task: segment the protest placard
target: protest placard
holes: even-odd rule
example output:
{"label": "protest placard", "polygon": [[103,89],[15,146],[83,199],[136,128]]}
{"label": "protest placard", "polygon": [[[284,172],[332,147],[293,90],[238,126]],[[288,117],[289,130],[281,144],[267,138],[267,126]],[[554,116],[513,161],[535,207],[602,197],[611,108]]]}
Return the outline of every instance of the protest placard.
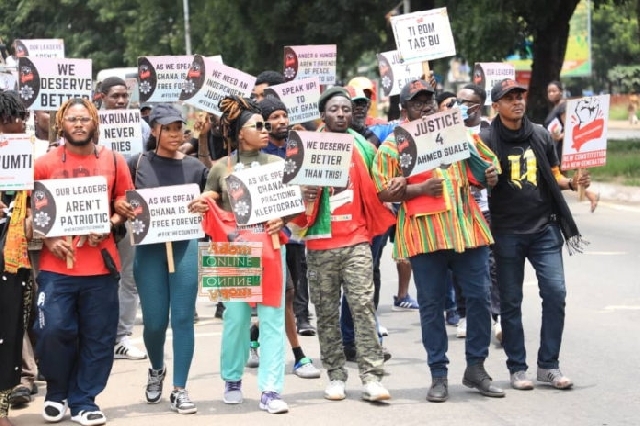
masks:
{"label": "protest placard", "polygon": [[34,147],[31,141],[31,136],[24,134],[6,134],[0,133],[0,191],[5,190],[31,190],[34,186],[34,178],[33,163]]}
{"label": "protest placard", "polygon": [[460,110],[456,108],[451,110],[427,116],[422,119],[404,123],[394,129],[394,133],[398,149],[400,166],[404,176],[408,177],[439,167],[445,167],[453,163],[469,157],[470,153],[468,143],[468,132],[464,124]]}
{"label": "protest placard", "polygon": [[227,302],[246,302],[253,303],[262,302],[262,242],[212,242],[210,243],[199,243],[198,256],[199,296],[207,297],[209,301],[216,302],[220,301]]}
{"label": "protest placard", "polygon": [[195,239],[205,237],[201,224],[202,219],[201,215],[188,212],[188,204],[201,194],[198,184],[186,184],[126,191],[126,198],[134,210],[136,217],[130,221],[130,233],[133,245],[142,245]]}
{"label": "protest placard", "polygon": [[563,170],[597,167],[606,165],[607,130],[610,100],[610,95],[601,95],[599,96],[588,97],[567,100],[561,168]]}
{"label": "protest placard", "polygon": [[105,146],[126,156],[130,156],[138,154],[143,151],[142,136],[142,132],[140,111],[136,109],[114,109],[110,110],[99,110],[100,130],[99,144]]}
{"label": "protest placard", "polygon": [[330,85],[335,84],[336,76],[336,67],[337,45],[304,45],[302,46],[285,46],[284,51],[284,74],[286,81],[298,80],[317,76],[321,85]]}
{"label": "protest placard", "polygon": [[285,105],[287,109],[287,113],[290,124],[301,123],[314,120],[320,118],[320,113],[318,107],[318,103],[320,96],[320,83],[317,77],[291,81],[278,85],[274,85],[264,89],[263,94],[265,98],[274,97],[282,101]]}
{"label": "protest placard", "polygon": [[20,57],[27,56],[32,58],[36,57],[45,58],[65,58],[64,39],[17,39],[15,42],[15,56]]}
{"label": "protest placard", "polygon": [[235,171],[227,178],[227,188],[232,209],[238,225],[253,225],[263,223],[272,219],[281,218],[289,215],[303,212],[305,208],[299,186],[283,184],[284,166],[284,161],[278,161],[259,166],[247,168]]}
{"label": "protest placard", "polygon": [[92,176],[67,179],[52,179],[35,181],[31,200],[34,232],[39,235],[47,237],[82,235],[87,235],[91,233],[106,234],[111,230],[110,221],[109,196],[107,182],[105,176]]}
{"label": "protest placard", "polygon": [[490,92],[494,85],[506,78],[515,80],[515,69],[514,64],[498,62],[496,63],[476,63],[474,66],[473,75],[472,79],[473,83],[485,89],[487,97],[486,98],[485,105],[491,105],[491,99]]}
{"label": "protest placard", "polygon": [[249,97],[254,86],[256,78],[237,69],[224,65],[216,58],[211,58],[198,55],[194,55],[192,64],[187,73],[186,79],[182,83],[182,88],[179,99],[190,105],[207,112],[219,114],[218,102],[228,95],[234,95],[242,97]]}
{"label": "protest placard", "polygon": [[[181,56],[144,56],[138,57],[138,80],[139,102],[177,102],[183,89],[187,79],[187,74],[193,63],[193,55],[185,55]],[[222,63],[221,55],[209,59]]]}
{"label": "protest placard", "polygon": [[427,61],[444,57],[455,56],[456,52],[454,40],[451,29],[446,8],[439,8],[426,11],[421,11],[394,16],[390,20],[397,47],[403,60],[408,63]]}
{"label": "protest placard", "polygon": [[20,57],[18,61],[18,90],[25,107],[31,110],[52,111],[57,111],[63,103],[69,99],[79,97],[90,99],[92,90],[91,59],[41,58]]}
{"label": "protest placard", "polygon": [[348,180],[354,141],[354,135],[326,132],[291,131],[287,140],[283,183],[290,184],[321,186],[346,187]]}
{"label": "protest placard", "polygon": [[407,63],[403,61],[398,50],[377,54],[379,72],[381,79],[381,86],[385,96],[391,96],[398,95],[403,87],[410,82],[418,78],[422,75],[422,69],[421,64],[417,62],[413,63]]}

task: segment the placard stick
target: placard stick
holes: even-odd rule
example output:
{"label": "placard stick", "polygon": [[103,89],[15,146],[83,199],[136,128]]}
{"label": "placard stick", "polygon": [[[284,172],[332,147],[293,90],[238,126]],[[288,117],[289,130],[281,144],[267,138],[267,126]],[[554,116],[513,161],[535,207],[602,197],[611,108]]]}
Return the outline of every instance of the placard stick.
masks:
{"label": "placard stick", "polygon": [[315,204],[315,201],[309,201],[308,203],[307,201],[306,211],[307,212],[305,212],[307,216],[311,216],[313,212]]}
{"label": "placard stick", "polygon": [[[579,201],[584,201],[585,195],[585,189],[583,185],[578,184],[578,191]],[[580,168],[577,170],[578,180],[579,181],[582,176],[584,172],[584,169]]]}
{"label": "placard stick", "polygon": [[[73,263],[73,257],[72,252],[69,252],[69,253],[66,260],[67,262],[67,269],[73,269],[74,264]],[[72,246],[73,241],[73,237],[71,236],[66,236],[65,238],[67,243],[71,246]]]}
{"label": "placard stick", "polygon": [[281,248],[278,234],[277,233],[271,235],[272,239],[272,244],[273,242],[274,249],[278,250]]}
{"label": "placard stick", "polygon": [[173,255],[172,244],[171,242],[165,242],[168,265],[168,269],[169,273],[174,273],[175,271],[174,259]]}
{"label": "placard stick", "polygon": [[423,79],[428,82],[430,83],[430,75],[431,71],[430,69],[429,62],[427,61],[423,61],[422,64]]}

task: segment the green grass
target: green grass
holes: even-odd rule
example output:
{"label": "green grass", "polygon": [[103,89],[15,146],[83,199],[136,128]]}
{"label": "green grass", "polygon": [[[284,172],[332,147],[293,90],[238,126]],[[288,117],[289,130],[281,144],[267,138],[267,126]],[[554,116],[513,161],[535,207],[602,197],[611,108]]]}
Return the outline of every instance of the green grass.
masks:
{"label": "green grass", "polygon": [[609,111],[609,120],[625,121],[628,120],[627,104],[620,103],[615,105],[611,105]]}
{"label": "green grass", "polygon": [[602,181],[619,183],[630,186],[640,186],[640,139],[618,140],[613,140],[609,139],[607,145],[607,152],[606,165],[602,167],[591,168],[589,171],[593,179]]}

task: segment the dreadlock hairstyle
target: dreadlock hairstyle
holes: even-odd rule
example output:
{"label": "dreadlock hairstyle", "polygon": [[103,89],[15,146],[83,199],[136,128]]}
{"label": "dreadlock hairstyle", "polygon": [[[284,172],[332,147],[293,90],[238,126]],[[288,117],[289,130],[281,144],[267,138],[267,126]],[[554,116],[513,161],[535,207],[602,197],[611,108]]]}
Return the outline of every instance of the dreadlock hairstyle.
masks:
{"label": "dreadlock hairstyle", "polygon": [[92,120],[95,125],[95,138],[97,138],[99,134],[99,119],[98,112],[96,108],[92,102],[88,99],[80,98],[71,98],[62,105],[58,111],[56,115],[56,133],[58,137],[62,137],[63,133],[64,123],[64,118],[66,115],[69,108],[75,105],[82,105],[87,109]]}
{"label": "dreadlock hairstyle", "polygon": [[8,124],[20,118],[24,120],[26,117],[26,110],[22,101],[16,91],[0,91],[0,118],[3,124]]}
{"label": "dreadlock hairstyle", "polygon": [[261,110],[257,102],[251,99],[235,96],[227,96],[219,101],[218,107],[222,114],[220,118],[220,125],[223,137],[230,152],[231,148],[238,148],[238,138],[239,132],[243,125],[255,114],[261,114]]}

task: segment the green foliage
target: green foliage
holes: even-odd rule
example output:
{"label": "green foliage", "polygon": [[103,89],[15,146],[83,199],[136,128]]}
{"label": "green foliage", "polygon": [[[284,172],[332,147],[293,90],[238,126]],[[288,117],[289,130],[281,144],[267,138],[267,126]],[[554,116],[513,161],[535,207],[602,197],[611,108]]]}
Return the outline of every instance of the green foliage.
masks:
{"label": "green foliage", "polygon": [[589,169],[591,175],[594,180],[608,181],[610,182],[614,181],[629,185],[637,185],[640,180],[640,140],[636,139],[629,140],[608,140],[607,145],[606,166]]}

